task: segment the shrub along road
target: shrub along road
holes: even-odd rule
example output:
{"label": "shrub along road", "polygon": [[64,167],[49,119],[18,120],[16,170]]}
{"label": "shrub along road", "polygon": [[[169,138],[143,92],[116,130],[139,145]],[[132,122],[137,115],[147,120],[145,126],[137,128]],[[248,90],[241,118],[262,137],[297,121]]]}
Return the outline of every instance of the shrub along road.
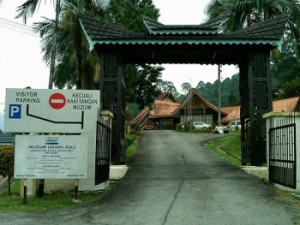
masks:
{"label": "shrub along road", "polygon": [[69,209],[31,213],[0,213],[0,225],[40,224],[75,225],[88,224],[111,225],[216,225],[222,224],[227,225],[254,225],[261,224],[300,225],[300,209],[288,202],[282,201],[277,197],[273,186],[245,173],[202,147],[201,142],[219,137],[217,134],[210,134],[200,133],[190,134],[173,131],[144,131],[140,139],[139,148],[136,154],[130,162],[130,169],[127,174],[113,190],[101,200],[87,205]]}

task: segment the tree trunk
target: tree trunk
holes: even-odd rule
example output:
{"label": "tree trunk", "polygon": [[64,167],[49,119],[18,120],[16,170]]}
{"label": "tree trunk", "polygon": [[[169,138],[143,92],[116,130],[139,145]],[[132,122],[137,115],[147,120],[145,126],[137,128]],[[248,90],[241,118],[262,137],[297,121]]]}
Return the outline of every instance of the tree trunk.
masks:
{"label": "tree trunk", "polygon": [[11,195],[11,189],[10,184],[11,178],[9,175],[7,180],[8,184],[8,194]]}

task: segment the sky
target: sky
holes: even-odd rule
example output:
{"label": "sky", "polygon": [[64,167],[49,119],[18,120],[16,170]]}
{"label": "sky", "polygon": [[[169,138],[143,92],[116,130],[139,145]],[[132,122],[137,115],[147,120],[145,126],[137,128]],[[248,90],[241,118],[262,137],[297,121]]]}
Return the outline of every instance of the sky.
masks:
{"label": "sky", "polygon": [[[26,27],[21,19],[16,20],[16,7],[22,4],[26,0],[12,0],[10,1],[2,1],[0,5],[0,50],[0,117],[3,112],[5,97],[5,92],[6,88],[24,88],[28,86],[32,88],[48,88],[49,73],[49,69],[42,60],[42,56],[40,46],[40,40],[39,36],[31,31],[29,25],[33,22],[41,20],[43,16],[48,17],[54,17],[54,9],[53,5],[45,5],[45,0],[42,1],[36,16],[28,21]],[[201,24],[206,20],[205,11],[205,7],[209,4],[210,0],[190,0],[186,1],[180,0],[152,0],[154,5],[160,9],[160,16],[158,21],[167,25],[190,25]],[[191,83],[192,87],[196,87],[199,81],[208,82],[214,82],[217,78],[217,66],[175,64],[164,64],[165,69],[162,75],[162,79],[166,81],[172,81],[179,92],[181,91],[181,84],[185,82]],[[233,65],[223,65],[221,78],[224,79],[238,72],[238,69]],[[3,122],[0,118],[0,129],[3,129]]]}
{"label": "sky", "polygon": [[[206,17],[205,10],[207,6],[212,0],[185,0],[187,1],[179,0],[152,0],[153,4],[160,9],[160,16],[158,20],[161,23],[167,25],[197,25],[207,21]],[[179,92],[181,91],[181,84],[185,82],[191,83],[192,87],[196,87],[199,82],[202,81],[206,83],[209,82],[213,83],[214,81],[218,79],[218,72],[217,65],[204,65],[192,64],[188,65],[184,64],[167,64],[163,66],[167,69],[163,72],[162,80],[172,81]],[[238,73],[238,68],[234,65],[223,65],[222,68],[221,79],[224,79]]]}

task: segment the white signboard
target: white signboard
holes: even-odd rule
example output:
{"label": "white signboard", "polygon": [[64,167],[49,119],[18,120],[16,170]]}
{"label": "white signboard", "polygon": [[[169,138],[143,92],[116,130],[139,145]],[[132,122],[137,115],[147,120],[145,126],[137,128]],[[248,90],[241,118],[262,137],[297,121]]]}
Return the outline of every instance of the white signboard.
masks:
{"label": "white signboard", "polygon": [[88,154],[87,147],[88,149],[88,138],[81,135],[61,135],[57,136],[39,135],[17,135],[15,149],[14,178],[19,179],[83,179],[87,177],[87,168],[88,164],[87,160]]}
{"label": "white signboard", "polygon": [[4,132],[54,132],[78,133],[94,131],[95,129],[95,122],[99,114],[100,106],[100,91],[92,90],[66,90],[44,89],[6,89],[5,115],[4,126]]}

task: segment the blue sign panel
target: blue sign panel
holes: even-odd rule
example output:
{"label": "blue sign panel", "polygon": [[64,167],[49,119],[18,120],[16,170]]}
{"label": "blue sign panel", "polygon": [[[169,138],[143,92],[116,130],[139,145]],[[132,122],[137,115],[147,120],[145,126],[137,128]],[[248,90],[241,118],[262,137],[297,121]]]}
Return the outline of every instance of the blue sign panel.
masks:
{"label": "blue sign panel", "polygon": [[10,104],[9,107],[9,118],[14,119],[21,119],[21,104]]}

